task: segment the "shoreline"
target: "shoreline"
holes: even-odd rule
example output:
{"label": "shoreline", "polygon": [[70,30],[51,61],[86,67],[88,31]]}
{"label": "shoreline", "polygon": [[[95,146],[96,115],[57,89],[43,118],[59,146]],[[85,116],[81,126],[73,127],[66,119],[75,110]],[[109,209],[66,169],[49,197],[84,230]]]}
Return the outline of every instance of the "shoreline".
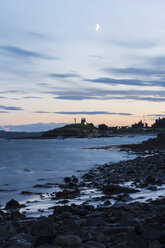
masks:
{"label": "shoreline", "polygon": [[[0,247],[5,248],[19,248],[23,247],[28,248],[32,247],[45,248],[75,247],[84,248],[98,247],[103,248],[124,248],[128,247],[133,248],[163,248],[165,244],[165,221],[164,217],[165,207],[165,197],[161,196],[154,200],[148,199],[145,203],[139,201],[144,199],[140,197],[136,203],[133,198],[133,194],[138,194],[138,191],[144,189],[154,193],[165,186],[165,151],[161,151],[157,154],[153,154],[145,157],[138,157],[132,160],[124,161],[117,163],[106,164],[90,170],[82,176],[82,180],[79,181],[75,176],[64,178],[64,184],[59,185],[60,190],[51,194],[52,200],[61,202],[62,206],[55,205],[52,209],[54,213],[47,217],[31,218],[27,218],[25,214],[19,212],[20,207],[19,203],[14,203],[10,202],[7,207],[8,213],[0,209]],[[79,205],[73,204],[67,206],[69,200],[84,197],[83,192],[84,188],[88,191],[97,190],[100,194],[96,198],[97,206],[95,207],[90,204],[94,199],[89,199]]]}

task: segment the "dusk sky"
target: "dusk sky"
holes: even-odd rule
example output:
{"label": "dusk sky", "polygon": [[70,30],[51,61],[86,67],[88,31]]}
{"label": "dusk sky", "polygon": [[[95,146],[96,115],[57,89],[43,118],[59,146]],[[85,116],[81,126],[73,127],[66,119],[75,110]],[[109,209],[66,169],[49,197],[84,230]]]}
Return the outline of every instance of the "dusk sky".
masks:
{"label": "dusk sky", "polygon": [[38,131],[56,127],[62,123],[73,123],[75,117],[79,123],[82,117],[86,117],[87,121],[96,124],[104,123],[109,126],[118,125],[129,125],[139,121],[145,116],[146,121],[151,125],[157,117],[165,117],[165,0],[159,0],[34,0],[0,0],[0,105],[0,129]]}

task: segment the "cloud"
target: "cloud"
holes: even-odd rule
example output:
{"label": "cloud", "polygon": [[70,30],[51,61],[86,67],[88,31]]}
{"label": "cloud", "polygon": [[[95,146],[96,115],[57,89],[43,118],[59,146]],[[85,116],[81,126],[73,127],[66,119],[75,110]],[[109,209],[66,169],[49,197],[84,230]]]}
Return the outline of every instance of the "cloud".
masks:
{"label": "cloud", "polygon": [[103,84],[116,85],[121,85],[138,86],[158,86],[165,87],[165,81],[163,80],[150,80],[144,81],[146,80],[127,79],[118,79],[103,77],[98,77],[100,78],[92,79],[84,79],[84,81],[95,83]]}
{"label": "cloud", "polygon": [[44,111],[40,110],[42,111],[38,110],[40,111],[34,111],[33,113],[41,114],[45,114],[54,113],[52,112]]}
{"label": "cloud", "polygon": [[0,126],[0,129],[11,131],[24,132],[41,132],[50,130],[56,128],[61,127],[69,123],[30,123],[32,124],[16,125],[10,125]]}
{"label": "cloud", "polygon": [[0,105],[0,109],[9,110],[20,111],[24,110],[20,107],[8,106]]}
{"label": "cloud", "polygon": [[142,40],[136,39],[137,40],[126,39],[128,40],[121,39],[123,40],[119,39],[121,40],[117,39],[111,39],[109,42],[114,45],[116,46],[125,47],[131,49],[144,49],[151,48],[156,46],[156,43],[148,40]]}
{"label": "cloud", "polygon": [[33,58],[48,59],[48,60],[59,59],[59,58],[46,55],[45,55],[41,53],[28,50],[23,49],[18,47],[12,46],[0,46],[0,49],[5,51],[12,55],[19,57],[26,58]]}
{"label": "cloud", "polygon": [[156,117],[165,117],[165,114],[149,114],[145,116]]}
{"label": "cloud", "polygon": [[159,66],[164,66],[165,64],[165,56],[159,56],[152,58],[148,58],[147,60],[154,65]]}
{"label": "cloud", "polygon": [[121,85],[138,86],[164,86],[165,88],[165,82],[163,81],[148,81],[132,79],[118,79],[103,77],[98,77],[100,78],[92,79],[84,79],[84,81],[95,83],[103,84],[116,85]]}
{"label": "cloud", "polygon": [[50,37],[46,35],[41,33],[35,32],[31,32],[33,31],[27,33],[27,34],[36,39],[41,40],[48,40],[49,38]]}
{"label": "cloud", "polygon": [[91,55],[91,57],[100,59],[104,59],[104,57],[99,55]]}
{"label": "cloud", "polygon": [[139,76],[165,76],[165,72],[164,70],[149,68],[151,69],[137,68],[129,67],[127,68],[105,68],[102,70],[109,73],[113,73],[122,75],[126,76],[125,75],[137,76],[141,75]]}
{"label": "cloud", "polygon": [[164,102],[165,100],[165,91],[145,90],[107,90],[95,88],[89,88],[87,89],[82,89],[70,91],[68,90],[58,91],[60,90],[54,91],[48,91],[44,92],[47,94],[56,95],[54,98],[66,100],[72,100],[76,101],[85,100],[130,100],[142,101],[157,102]]}
{"label": "cloud", "polygon": [[85,99],[84,96],[78,95],[67,95],[65,96],[60,96],[54,97],[55,99],[68,100],[77,101],[78,100],[82,100],[87,99],[85,100],[90,99],[88,100],[96,99],[96,97],[89,96],[85,96]]}
{"label": "cloud", "polygon": [[33,96],[26,96],[22,98],[26,99],[41,99],[41,97]]}
{"label": "cloud", "polygon": [[0,91],[0,94],[11,94],[9,93],[13,94],[11,93],[18,94],[24,94],[25,92],[25,91],[11,90],[8,90],[4,91]]}
{"label": "cloud", "polygon": [[61,73],[63,74],[59,73],[51,73],[53,74],[49,74],[49,76],[55,78],[60,78],[58,79],[63,78],[61,79],[66,78],[80,78],[81,76],[79,74],[75,73]]}
{"label": "cloud", "polygon": [[80,112],[53,112],[57,114],[72,115],[125,115],[130,116],[133,114],[127,113],[117,113],[113,112],[99,111],[87,112],[89,111],[84,111]]}

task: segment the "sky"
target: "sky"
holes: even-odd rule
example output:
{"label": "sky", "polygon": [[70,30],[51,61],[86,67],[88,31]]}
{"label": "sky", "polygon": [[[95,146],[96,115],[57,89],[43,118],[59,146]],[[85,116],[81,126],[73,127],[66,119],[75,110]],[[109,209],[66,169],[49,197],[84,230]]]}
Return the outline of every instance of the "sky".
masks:
{"label": "sky", "polygon": [[0,105],[0,129],[11,130],[41,131],[68,123],[73,123],[75,117],[79,123],[82,117],[86,118],[87,122],[97,124],[104,123],[110,126],[130,125],[143,119],[151,125],[158,117],[165,117],[165,17],[164,13],[165,5],[164,0],[62,0],[0,0]]}

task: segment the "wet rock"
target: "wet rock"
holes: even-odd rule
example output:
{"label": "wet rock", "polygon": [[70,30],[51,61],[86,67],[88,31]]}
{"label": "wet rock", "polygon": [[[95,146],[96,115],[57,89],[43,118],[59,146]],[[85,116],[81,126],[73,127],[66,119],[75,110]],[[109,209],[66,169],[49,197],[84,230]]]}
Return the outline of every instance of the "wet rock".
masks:
{"label": "wet rock", "polygon": [[31,235],[40,237],[43,236],[53,236],[55,233],[55,227],[53,222],[51,221],[49,224],[49,220],[48,220],[44,218],[44,219],[36,221],[37,222],[33,222],[29,229],[29,231]]}
{"label": "wet rock", "polygon": [[161,248],[161,244],[157,241],[152,241],[154,242],[150,242],[149,247],[150,248]]}
{"label": "wet rock", "polygon": [[74,183],[78,183],[78,178],[73,175],[71,179],[72,182]]}
{"label": "wet rock", "polygon": [[41,245],[34,247],[37,248],[61,248],[61,247],[47,244],[43,245]]}
{"label": "wet rock", "polygon": [[70,183],[71,182],[71,178],[69,177],[65,177],[64,179],[65,183]]}
{"label": "wet rock", "polygon": [[30,248],[34,247],[32,245],[32,241],[30,243],[29,239],[30,241],[30,237],[31,239],[32,240],[32,237],[31,237],[27,234],[22,233],[18,234],[17,234],[9,239],[9,246],[7,247],[12,248]]}
{"label": "wet rock", "polygon": [[149,184],[155,184],[156,182],[155,178],[151,175],[148,175],[146,178],[146,183]]}
{"label": "wet rock", "polygon": [[111,205],[111,202],[108,200],[107,199],[104,203],[105,206]]}
{"label": "wet rock", "polygon": [[69,212],[64,212],[63,215],[62,213],[60,217],[64,219],[72,219],[73,217],[73,215]]}
{"label": "wet rock", "polygon": [[84,248],[106,248],[106,246],[105,245],[95,241],[89,241],[84,244]]}
{"label": "wet rock", "polygon": [[22,214],[18,211],[12,211],[10,215],[10,218],[11,220],[18,219],[16,220],[21,219],[25,219],[26,216],[23,214]]}
{"label": "wet rock", "polygon": [[9,239],[9,241],[13,241],[17,240],[22,239],[26,240],[31,243],[34,241],[34,237],[31,235],[27,233],[21,233],[17,234],[13,236]]}
{"label": "wet rock", "polygon": [[34,247],[42,245],[47,245],[52,243],[53,242],[54,236],[38,236],[35,241]]}
{"label": "wet rock", "polygon": [[4,222],[4,223],[2,222],[0,226],[0,238],[4,240],[6,240],[10,237],[16,233],[16,231],[12,223]]}
{"label": "wet rock", "polygon": [[62,191],[57,192],[56,195],[56,199],[68,199],[77,197],[80,193],[80,190],[77,188],[73,190],[66,190],[66,189]]}
{"label": "wet rock", "polygon": [[78,236],[74,235],[66,235],[58,237],[53,241],[54,246],[55,245],[58,245],[64,248],[71,247],[71,248],[76,247],[78,248],[81,244],[81,240]]}
{"label": "wet rock", "polygon": [[104,194],[110,194],[112,195],[122,193],[134,193],[140,191],[132,188],[131,188],[119,186],[120,185],[108,184],[110,185],[106,185],[102,187],[102,190]]}
{"label": "wet rock", "polygon": [[70,206],[65,205],[63,206],[56,206],[54,207],[53,216],[55,217],[62,214],[66,212],[72,212],[72,207]]}
{"label": "wet rock", "polygon": [[11,200],[10,201],[6,203],[5,209],[9,210],[12,209],[16,209],[20,208],[20,206],[19,202],[13,199]]}
{"label": "wet rock", "polygon": [[0,221],[3,221],[4,219],[4,221],[8,219],[8,214],[4,212],[1,210],[0,211]]}

